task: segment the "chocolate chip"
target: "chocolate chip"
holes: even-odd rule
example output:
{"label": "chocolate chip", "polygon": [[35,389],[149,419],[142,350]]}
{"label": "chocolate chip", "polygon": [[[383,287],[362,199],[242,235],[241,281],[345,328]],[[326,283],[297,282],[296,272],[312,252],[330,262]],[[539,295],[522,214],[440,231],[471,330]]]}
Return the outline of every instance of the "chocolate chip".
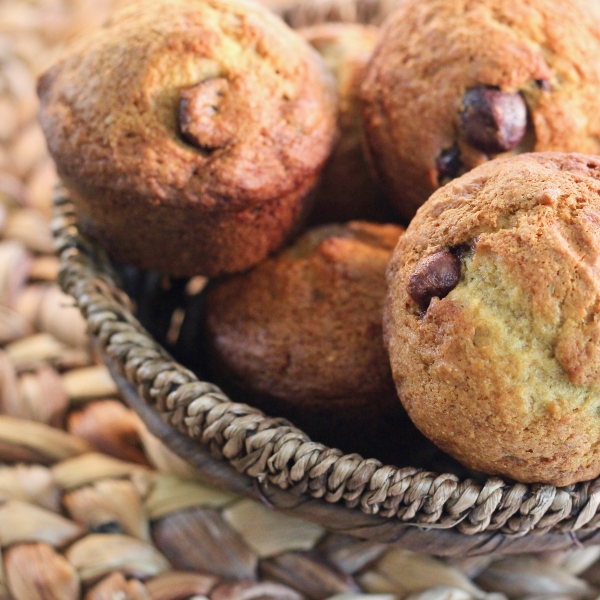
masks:
{"label": "chocolate chip", "polygon": [[517,147],[525,134],[527,123],[527,108],[523,97],[517,92],[504,92],[492,87],[481,86],[468,90],[465,95],[461,119],[462,130],[468,143],[474,147],[488,154],[495,154],[511,150]]}
{"label": "chocolate chip", "polygon": [[464,261],[472,256],[475,250],[478,239],[477,237],[469,242],[452,247],[452,253],[460,262],[464,262]]}
{"label": "chocolate chip", "polygon": [[203,81],[183,91],[179,103],[178,118],[180,133],[183,138],[193,146],[206,151],[212,151],[227,145],[232,141],[234,136],[233,127],[227,117],[226,98],[230,83],[224,78],[215,78]]}
{"label": "chocolate chip", "polygon": [[549,81],[545,79],[536,79],[535,82],[538,88],[542,91],[546,92],[550,92],[551,90],[551,86]]}
{"label": "chocolate chip", "polygon": [[457,145],[455,145],[450,148],[442,150],[442,151],[436,160],[436,168],[438,172],[438,184],[441,185],[452,179],[456,178],[459,174],[463,166],[460,157],[460,151]]}
{"label": "chocolate chip", "polygon": [[426,311],[433,297],[444,298],[459,282],[461,270],[460,259],[448,250],[441,250],[420,260],[410,277],[408,285],[408,291],[410,296],[419,306],[422,311]]}

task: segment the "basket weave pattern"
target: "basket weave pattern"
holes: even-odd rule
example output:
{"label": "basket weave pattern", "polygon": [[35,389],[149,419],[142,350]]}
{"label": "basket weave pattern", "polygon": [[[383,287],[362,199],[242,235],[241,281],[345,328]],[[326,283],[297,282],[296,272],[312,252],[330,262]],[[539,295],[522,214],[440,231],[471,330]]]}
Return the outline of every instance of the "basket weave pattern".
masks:
{"label": "basket weave pattern", "polygon": [[340,451],[312,441],[302,432],[283,419],[265,417],[258,409],[230,401],[217,386],[199,380],[192,372],[175,362],[148,334],[129,312],[127,300],[117,286],[103,254],[78,232],[76,214],[65,189],[59,189],[56,197],[53,230],[62,265],[59,280],[64,290],[75,298],[94,336],[122,375],[135,386],[140,397],[158,413],[164,421],[188,437],[208,447],[213,457],[227,459],[237,471],[253,478],[262,486],[273,485],[297,495],[306,494],[330,503],[343,503],[349,508],[359,508],[362,512],[431,528],[456,528],[463,534],[498,531],[514,536],[536,533],[595,530],[600,520],[597,510],[600,503],[600,481],[596,480],[562,488],[546,485],[528,485],[506,482],[494,476],[481,485],[470,479],[461,481],[453,474],[437,474],[410,467],[385,466],[375,459],[364,459],[356,454],[345,455]]}

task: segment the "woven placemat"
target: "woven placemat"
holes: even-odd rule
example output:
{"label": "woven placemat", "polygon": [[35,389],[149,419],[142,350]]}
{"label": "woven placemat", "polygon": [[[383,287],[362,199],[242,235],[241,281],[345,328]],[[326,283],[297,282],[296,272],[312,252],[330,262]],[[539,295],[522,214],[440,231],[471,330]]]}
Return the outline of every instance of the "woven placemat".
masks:
{"label": "woven placemat", "polygon": [[58,269],[48,223],[56,175],[36,120],[35,75],[49,64],[62,41],[77,31],[101,23],[111,3],[88,0],[4,0],[0,5],[0,347],[0,598],[21,600],[52,599],[132,599],[177,600],[208,597],[212,600],[271,598],[286,600],[335,598],[349,600],[367,593],[374,600],[455,600],[517,598],[595,598],[600,592],[600,546],[550,553],[502,558],[494,555],[443,560],[377,543],[327,533],[322,527],[279,514],[259,502],[213,488],[199,479],[198,472],[165,448],[122,402],[116,385],[88,343],[84,322],[71,301],[54,284]]}

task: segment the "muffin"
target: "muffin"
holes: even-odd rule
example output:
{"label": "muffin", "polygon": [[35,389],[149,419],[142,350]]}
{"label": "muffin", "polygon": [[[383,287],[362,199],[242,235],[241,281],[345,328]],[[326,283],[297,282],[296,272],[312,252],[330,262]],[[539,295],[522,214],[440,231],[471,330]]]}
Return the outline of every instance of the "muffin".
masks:
{"label": "muffin", "polygon": [[82,228],[102,242],[117,260],[175,276],[199,274],[210,276],[247,269],[281,245],[298,227],[308,208],[307,201],[336,135],[336,86],[318,54],[301,38],[264,7],[240,0],[149,0],[118,11],[105,27],[73,44],[62,59],[39,79],[38,89],[41,105],[41,122],[60,176],[73,194]]}
{"label": "muffin", "polygon": [[596,108],[600,89],[600,10],[596,4],[580,0],[481,0],[466,3],[458,0],[403,0],[382,28],[381,36],[365,75],[361,91],[365,133],[370,160],[388,197],[406,218],[411,218],[419,206],[441,185],[497,155],[530,151],[558,151],[596,154],[600,152],[600,113]]}
{"label": "muffin", "polygon": [[375,221],[390,221],[394,214],[370,173],[363,151],[361,115],[358,96],[364,70],[379,36],[379,30],[372,26],[349,23],[326,23],[297,30],[319,53],[335,76],[338,94],[338,124],[340,136],[323,171],[314,206],[309,219],[311,223],[343,222],[359,219]]}
{"label": "muffin", "polygon": [[398,393],[411,419],[434,443],[472,469],[528,482],[544,482],[563,486],[600,475],[600,232],[600,158],[576,154],[540,153],[497,159],[475,169],[437,191],[421,208],[397,246],[388,269],[388,293],[385,306],[384,331]]}
{"label": "muffin", "polygon": [[331,225],[309,230],[294,245],[247,273],[233,276],[209,286],[205,301],[206,329],[213,369],[211,376],[238,400],[252,403],[275,415],[287,417],[317,440],[353,450],[375,451],[366,441],[368,430],[380,426],[386,415],[397,416],[399,405],[382,336],[382,312],[385,293],[385,269],[402,229],[398,226],[354,222],[344,225]]}

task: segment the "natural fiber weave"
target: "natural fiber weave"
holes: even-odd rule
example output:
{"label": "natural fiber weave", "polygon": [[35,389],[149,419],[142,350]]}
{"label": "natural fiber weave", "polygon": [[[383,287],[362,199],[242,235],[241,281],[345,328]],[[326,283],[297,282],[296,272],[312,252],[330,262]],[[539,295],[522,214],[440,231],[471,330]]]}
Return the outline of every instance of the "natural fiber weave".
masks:
{"label": "natural fiber weave", "polygon": [[[345,455],[340,451],[312,441],[302,432],[283,419],[269,418],[257,409],[230,401],[216,385],[201,381],[190,371],[177,363],[154,341],[130,312],[128,300],[118,288],[104,253],[78,233],[76,216],[66,190],[60,188],[56,197],[53,230],[61,260],[60,285],[75,298],[94,336],[119,373],[134,385],[140,398],[159,414],[163,422],[206,447],[216,459],[226,459],[237,471],[254,479],[267,498],[275,486],[297,497],[305,495],[388,519],[389,526],[381,519],[361,533],[365,536],[383,540],[397,539],[399,530],[390,523],[418,525],[430,529],[455,529],[467,535],[495,531],[514,537],[535,533],[593,532],[599,525],[600,480],[562,488],[506,482],[494,476],[481,485],[470,479],[461,481],[454,474],[437,474],[410,467],[385,466],[375,459],[364,459],[356,454]],[[562,539],[563,546],[574,541]],[[505,536],[501,543],[510,547]],[[317,509],[312,518],[320,519]]]}

